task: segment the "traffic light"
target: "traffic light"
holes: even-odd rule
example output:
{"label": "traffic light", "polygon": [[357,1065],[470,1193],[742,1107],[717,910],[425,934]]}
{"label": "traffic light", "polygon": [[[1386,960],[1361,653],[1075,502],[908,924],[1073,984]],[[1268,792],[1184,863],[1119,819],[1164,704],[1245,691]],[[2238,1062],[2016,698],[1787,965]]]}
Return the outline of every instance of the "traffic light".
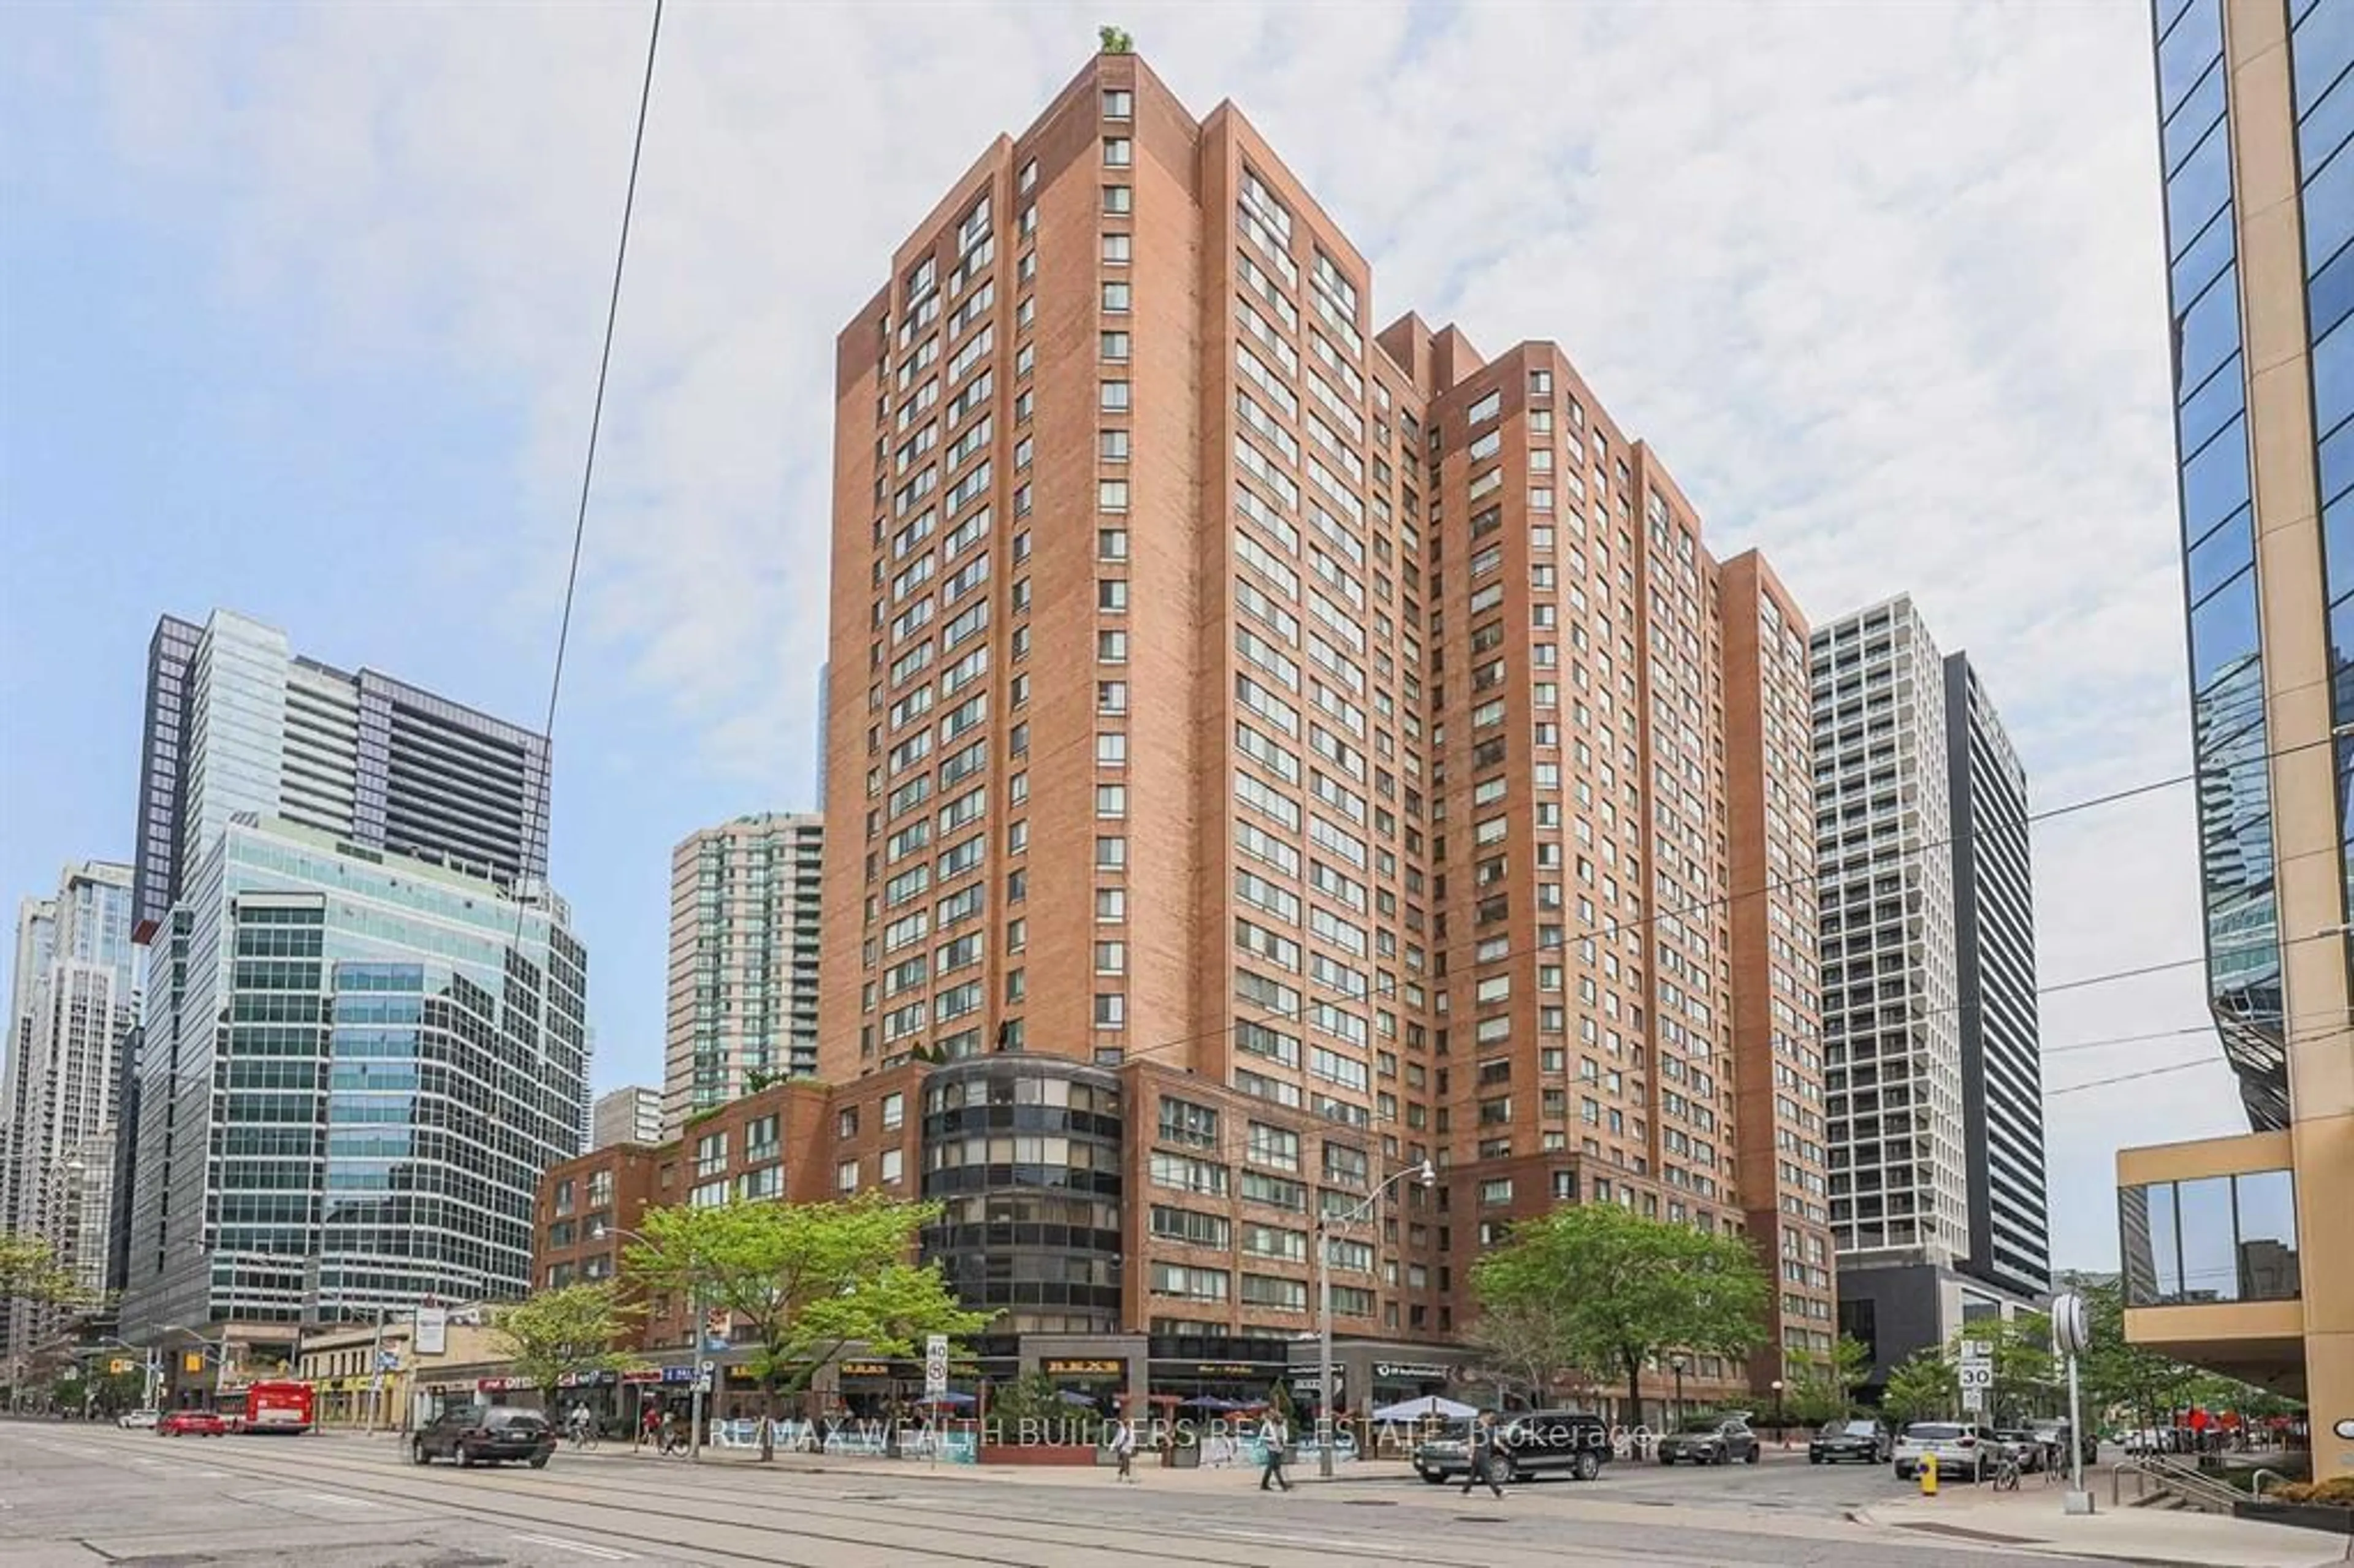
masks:
{"label": "traffic light", "polygon": [[183,1363],[185,1372],[192,1374],[201,1374],[204,1369],[204,1354],[200,1351],[189,1351],[184,1353]]}

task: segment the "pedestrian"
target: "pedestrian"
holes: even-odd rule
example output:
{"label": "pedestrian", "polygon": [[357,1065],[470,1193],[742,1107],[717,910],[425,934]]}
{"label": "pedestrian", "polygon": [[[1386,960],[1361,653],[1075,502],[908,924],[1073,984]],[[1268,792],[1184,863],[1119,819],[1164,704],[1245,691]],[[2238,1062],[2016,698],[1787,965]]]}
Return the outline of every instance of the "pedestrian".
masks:
{"label": "pedestrian", "polygon": [[1259,1489],[1267,1490],[1271,1480],[1286,1493],[1292,1489],[1292,1484],[1285,1475],[1286,1451],[1289,1439],[1288,1429],[1279,1413],[1271,1407],[1263,1419],[1259,1432],[1264,1457]]}
{"label": "pedestrian", "polygon": [[662,1422],[662,1414],[659,1405],[650,1402],[643,1408],[633,1449],[649,1443],[659,1446]]}
{"label": "pedestrian", "polygon": [[1136,1449],[1136,1436],[1132,1423],[1124,1419],[1115,1423],[1110,1448],[1117,1463],[1116,1480],[1122,1482],[1134,1482],[1133,1461]]}
{"label": "pedestrian", "polygon": [[1492,1412],[1482,1411],[1479,1414],[1469,1435],[1468,1446],[1469,1469],[1461,1491],[1468,1496],[1478,1484],[1485,1483],[1499,1499],[1505,1494],[1495,1479],[1493,1466],[1496,1435]]}

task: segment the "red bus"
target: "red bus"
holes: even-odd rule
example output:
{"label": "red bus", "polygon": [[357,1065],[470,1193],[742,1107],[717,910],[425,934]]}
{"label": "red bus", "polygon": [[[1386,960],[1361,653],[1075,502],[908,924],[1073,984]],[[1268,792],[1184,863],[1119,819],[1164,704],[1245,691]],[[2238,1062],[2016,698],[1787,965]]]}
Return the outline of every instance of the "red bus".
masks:
{"label": "red bus", "polygon": [[306,1434],[314,1425],[314,1397],[310,1384],[299,1382],[259,1382],[249,1384],[243,1391],[225,1391],[220,1403],[220,1414],[230,1422],[233,1430],[244,1433]]}

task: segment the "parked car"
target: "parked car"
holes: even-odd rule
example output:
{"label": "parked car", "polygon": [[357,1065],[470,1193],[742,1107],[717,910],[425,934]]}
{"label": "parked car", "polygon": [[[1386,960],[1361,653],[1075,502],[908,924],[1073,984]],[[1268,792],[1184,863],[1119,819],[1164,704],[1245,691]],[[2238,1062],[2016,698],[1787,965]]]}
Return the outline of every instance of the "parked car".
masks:
{"label": "parked car", "polygon": [[[1493,1473],[1499,1482],[1532,1479],[1547,1473],[1564,1473],[1581,1480],[1594,1479],[1612,1457],[1607,1425],[1598,1415],[1575,1411],[1538,1411],[1511,1415],[1498,1424]],[[1453,1421],[1415,1448],[1414,1467],[1426,1482],[1435,1486],[1469,1478],[1471,1422]]]}
{"label": "parked car", "polygon": [[1708,1465],[1726,1465],[1737,1459],[1749,1465],[1759,1462],[1763,1446],[1744,1420],[1730,1415],[1691,1420],[1660,1439],[1657,1448],[1658,1463],[1670,1466],[1680,1461]]}
{"label": "parked car", "polygon": [[1893,1453],[1893,1471],[1898,1479],[1914,1479],[1925,1458],[1934,1454],[1940,1476],[1977,1480],[1993,1462],[1998,1440],[1989,1426],[1948,1422],[1916,1422],[1906,1426],[1897,1439]]}
{"label": "parked car", "polygon": [[1500,1424],[1498,1442],[1500,1478],[1510,1480],[1552,1473],[1565,1473],[1580,1480],[1593,1480],[1613,1456],[1607,1424],[1598,1415],[1567,1409],[1522,1413]]}
{"label": "parked car", "polygon": [[161,1418],[161,1412],[154,1409],[141,1409],[122,1413],[118,1418],[118,1425],[124,1430],[147,1429],[151,1430],[156,1427]]}
{"label": "parked car", "polygon": [[1888,1461],[1893,1453],[1893,1442],[1887,1427],[1869,1418],[1829,1422],[1808,1440],[1808,1458],[1810,1465],[1858,1460],[1873,1465]]}
{"label": "parked car", "polygon": [[2052,1462],[2052,1457],[2041,1434],[2031,1428],[1997,1428],[1995,1437],[2012,1451],[2021,1473],[2031,1473],[2044,1469]]}
{"label": "parked car", "polygon": [[412,1462],[422,1466],[436,1458],[453,1458],[462,1467],[518,1461],[544,1468],[557,1444],[555,1431],[542,1413],[514,1407],[463,1405],[449,1409],[415,1433],[411,1445]]}
{"label": "parked car", "polygon": [[156,1435],[164,1436],[226,1436],[228,1431],[226,1421],[213,1412],[201,1410],[172,1411],[160,1416],[154,1425]]}

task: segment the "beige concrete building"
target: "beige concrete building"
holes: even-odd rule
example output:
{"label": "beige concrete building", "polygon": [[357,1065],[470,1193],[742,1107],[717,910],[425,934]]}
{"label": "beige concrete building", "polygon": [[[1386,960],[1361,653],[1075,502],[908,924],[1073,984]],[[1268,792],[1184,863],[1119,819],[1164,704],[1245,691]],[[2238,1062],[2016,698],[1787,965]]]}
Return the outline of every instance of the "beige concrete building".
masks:
{"label": "beige concrete building", "polygon": [[[839,339],[827,800],[837,817],[825,877],[820,1073],[837,1085],[910,1061],[993,1060],[926,1084],[924,1192],[953,1211],[932,1251],[1013,1333],[1150,1335],[1154,1359],[1244,1366],[1312,1327],[1314,1232],[1367,1206],[1326,1239],[1340,1332],[1429,1343],[1458,1335],[1469,1319],[1469,1266],[1509,1224],[1567,1201],[1608,1202],[1736,1233],[1760,1210],[1822,1235],[1819,1151],[1749,1193],[1736,1168],[1735,965],[1752,967],[1732,916],[1728,711],[1766,689],[1727,690],[1727,589],[1691,507],[1653,451],[1622,432],[1556,345],[1525,342],[1491,359],[1409,314],[1376,332],[1367,261],[1231,103],[1196,120],[1134,55],[1094,59],[1026,132],[994,142],[891,258],[889,279]],[[1784,596],[1770,673],[1784,757],[1745,769],[1744,789],[1803,779],[1805,626]],[[1812,948],[1781,950],[1794,1035],[1813,1033]],[[1688,1393],[1736,1387],[1752,1369],[1710,1358],[1690,1369]],[[1811,898],[1805,822],[1778,843]],[[1437,1186],[1375,1188],[1428,1157]],[[1005,1097],[1008,1138],[965,1140]],[[1790,1056],[1810,1090],[1789,1103],[1819,1105],[1820,1064]]]}
{"label": "beige concrete building", "polygon": [[677,844],[673,855],[665,1062],[660,1133],[675,1139],[692,1115],[734,1100],[766,1081],[813,1074],[817,1069],[820,898],[824,837],[822,820],[814,814],[761,813],[697,831]]}
{"label": "beige concrete building", "polygon": [[2177,431],[2211,999],[2253,1129],[2243,1136],[2120,1151],[2118,1162],[2127,1333],[2134,1340],[2309,1400],[2317,1476],[2354,1473],[2354,1439],[2332,1432],[2354,1419],[2354,1252],[2343,1210],[2354,1189],[2354,1033],[2349,1027],[2348,797],[2354,756],[2338,738],[2353,722],[2354,495],[2354,186],[2344,105],[2354,43],[2339,6],[2270,0],[2158,0],[2154,26],[2178,408]]}

